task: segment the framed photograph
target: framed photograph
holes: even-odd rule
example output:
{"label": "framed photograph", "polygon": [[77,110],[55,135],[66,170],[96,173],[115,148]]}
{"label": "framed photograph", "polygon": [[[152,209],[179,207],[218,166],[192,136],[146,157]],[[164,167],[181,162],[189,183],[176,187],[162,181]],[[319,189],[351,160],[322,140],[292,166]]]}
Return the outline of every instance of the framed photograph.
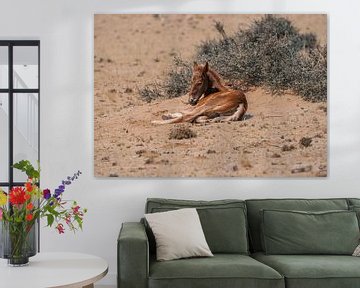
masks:
{"label": "framed photograph", "polygon": [[94,21],[94,169],[96,177],[327,177],[327,14],[113,14],[96,14]]}

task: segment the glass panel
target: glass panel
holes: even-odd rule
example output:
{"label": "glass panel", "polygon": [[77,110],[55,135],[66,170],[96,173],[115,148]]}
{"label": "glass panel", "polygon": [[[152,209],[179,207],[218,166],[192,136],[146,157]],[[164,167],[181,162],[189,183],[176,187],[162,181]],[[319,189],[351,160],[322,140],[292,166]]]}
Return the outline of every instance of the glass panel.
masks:
{"label": "glass panel", "polygon": [[[4,186],[6,187],[2,186],[1,185],[0,189],[7,194],[8,194],[8,189],[9,191],[8,187]],[[1,242],[1,241],[0,240],[0,242]]]}
{"label": "glass panel", "polygon": [[8,47],[6,46],[0,46],[0,88],[8,88]]}
{"label": "glass panel", "polygon": [[9,161],[8,155],[9,143],[9,128],[8,105],[8,94],[0,93],[0,182],[7,182],[9,181],[8,176],[8,167]]}
{"label": "glass panel", "polygon": [[[3,237],[2,232],[3,234],[2,229],[2,223],[4,223],[4,221],[0,221],[0,239],[4,239],[1,237]],[[0,187],[0,191],[1,190],[7,194],[8,194],[8,189],[9,191],[8,187]],[[0,256],[1,256],[3,249],[3,241],[0,241]]]}
{"label": "glass panel", "polygon": [[[29,160],[36,168],[38,157],[38,134],[39,136],[38,127],[38,94],[29,93],[13,94],[14,98],[14,123],[14,139],[13,145],[14,151],[14,163],[15,163],[21,160]],[[26,181],[26,175],[18,170],[14,169],[14,182],[21,182]]]}
{"label": "glass panel", "polygon": [[17,89],[34,89],[38,88],[38,46],[14,46],[13,49],[14,84],[13,87]]}

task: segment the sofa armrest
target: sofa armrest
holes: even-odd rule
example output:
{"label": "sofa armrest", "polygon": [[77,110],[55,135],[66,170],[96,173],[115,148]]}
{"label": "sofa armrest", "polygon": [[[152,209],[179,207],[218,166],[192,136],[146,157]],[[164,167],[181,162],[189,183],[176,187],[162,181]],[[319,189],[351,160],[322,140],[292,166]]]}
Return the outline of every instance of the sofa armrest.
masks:
{"label": "sofa armrest", "polygon": [[136,223],[123,223],[119,235],[117,244],[118,260],[117,266],[118,280],[118,288],[147,288],[148,284],[149,264],[149,247],[148,240],[144,225],[140,223]]}

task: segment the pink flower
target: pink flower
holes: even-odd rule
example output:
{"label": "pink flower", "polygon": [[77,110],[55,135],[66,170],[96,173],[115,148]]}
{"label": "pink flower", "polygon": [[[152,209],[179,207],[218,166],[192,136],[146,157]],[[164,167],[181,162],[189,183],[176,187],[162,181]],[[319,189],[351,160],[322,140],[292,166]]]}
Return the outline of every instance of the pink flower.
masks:
{"label": "pink flower", "polygon": [[74,215],[79,214],[79,212],[80,206],[74,206],[76,207],[72,207],[73,213]]}
{"label": "pink flower", "polygon": [[71,222],[71,215],[69,214],[67,214],[65,218],[66,223],[68,226]]}
{"label": "pink flower", "polygon": [[1,207],[0,209],[0,220],[2,220],[3,216],[3,212]]}
{"label": "pink flower", "polygon": [[63,234],[65,230],[63,226],[63,224],[59,223],[55,228],[57,229],[59,234]]}

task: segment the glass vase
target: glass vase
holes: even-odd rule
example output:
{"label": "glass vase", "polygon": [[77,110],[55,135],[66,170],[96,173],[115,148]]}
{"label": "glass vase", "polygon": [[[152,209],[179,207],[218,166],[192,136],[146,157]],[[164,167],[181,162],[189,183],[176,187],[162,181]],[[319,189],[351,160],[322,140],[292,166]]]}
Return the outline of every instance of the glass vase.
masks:
{"label": "glass vase", "polygon": [[8,266],[23,266],[28,265],[29,261],[29,257],[36,255],[37,249],[37,231],[37,223],[36,223],[30,227],[28,222],[14,222],[0,221],[1,228],[0,257],[8,260]]}

